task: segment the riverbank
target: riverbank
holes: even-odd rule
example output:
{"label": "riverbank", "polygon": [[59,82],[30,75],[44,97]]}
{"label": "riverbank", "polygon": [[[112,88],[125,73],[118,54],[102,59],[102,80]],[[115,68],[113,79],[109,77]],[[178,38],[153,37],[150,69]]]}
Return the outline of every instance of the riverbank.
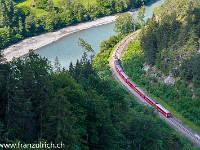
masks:
{"label": "riverbank", "polygon": [[[73,25],[53,32],[46,33],[33,37],[28,38],[23,40],[8,47],[2,50],[2,52],[5,57],[7,61],[12,61],[13,58],[18,58],[23,56],[27,54],[31,50],[36,50],[48,45],[61,39],[73,33],[95,27],[107,24],[114,22],[119,14],[115,14],[115,15],[103,17],[93,21],[90,21]],[[158,4],[158,2],[154,3],[153,1],[149,3],[145,6],[150,6],[149,12],[147,7],[146,12],[145,14],[146,18],[146,19],[152,17],[148,15],[151,14],[154,7],[163,3],[163,0],[160,0]],[[129,11],[128,12],[132,14],[135,13],[137,14],[136,9]],[[44,55],[42,55],[46,57],[48,56]],[[105,39],[104,37],[102,40]],[[70,61],[72,61],[71,58]],[[66,63],[67,62],[63,63],[66,64]]]}
{"label": "riverbank", "polygon": [[[114,22],[119,14],[115,14],[117,15],[108,16],[94,20],[95,21],[90,21],[70,26],[56,31],[42,34],[38,36],[28,38],[21,41],[6,48],[2,50],[3,52],[3,54],[7,61],[12,61],[14,57],[15,58],[18,58],[23,56],[29,53],[30,50],[35,50],[52,43],[70,34],[83,30],[94,27],[107,24]],[[134,12],[128,12],[132,14]]]}

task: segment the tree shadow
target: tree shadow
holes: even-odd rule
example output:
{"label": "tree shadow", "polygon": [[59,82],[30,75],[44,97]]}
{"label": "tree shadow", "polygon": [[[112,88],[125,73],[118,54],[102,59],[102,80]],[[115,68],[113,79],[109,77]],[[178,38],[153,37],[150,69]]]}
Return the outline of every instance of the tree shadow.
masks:
{"label": "tree shadow", "polygon": [[[18,4],[19,3],[21,3],[26,1],[28,0],[12,0]],[[34,3],[34,0],[33,1]]]}

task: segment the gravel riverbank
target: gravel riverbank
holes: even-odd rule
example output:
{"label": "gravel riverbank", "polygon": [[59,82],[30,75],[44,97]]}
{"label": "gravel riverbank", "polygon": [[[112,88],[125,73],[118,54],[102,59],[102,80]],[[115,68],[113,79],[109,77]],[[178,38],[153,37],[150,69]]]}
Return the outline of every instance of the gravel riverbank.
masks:
{"label": "gravel riverbank", "polygon": [[70,34],[83,30],[97,26],[98,26],[114,22],[119,14],[115,14],[117,15],[108,16],[94,20],[95,21],[90,21],[70,26],[56,31],[42,34],[38,36],[28,38],[23,40],[4,49],[3,50],[3,54],[7,61],[12,61],[13,58],[18,58],[28,54],[29,50],[35,50],[42,47],[52,43]]}

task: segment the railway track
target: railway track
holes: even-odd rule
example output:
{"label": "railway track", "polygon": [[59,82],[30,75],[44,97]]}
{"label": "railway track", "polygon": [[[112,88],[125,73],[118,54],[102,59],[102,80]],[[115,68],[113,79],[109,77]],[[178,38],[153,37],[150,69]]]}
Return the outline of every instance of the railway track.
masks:
{"label": "railway track", "polygon": [[[136,37],[140,30],[137,31],[130,35],[125,38],[119,43],[118,44],[114,50],[112,56],[110,63],[111,70],[113,74],[116,79],[117,80],[133,95],[140,103],[145,104],[149,106],[151,106],[137,93],[121,78],[117,72],[115,67],[114,66],[114,58],[122,59],[122,56],[124,52],[127,47],[127,46],[130,42],[132,40]],[[174,117],[172,116],[171,118],[167,118],[161,114],[159,113],[157,114],[164,120],[172,127],[178,132],[182,135],[186,137],[190,140],[196,144],[196,147],[200,147],[200,135],[199,135],[194,131],[190,129],[186,126],[184,125]]]}
{"label": "railway track", "polygon": [[200,141],[200,136],[196,133],[183,125],[179,122],[173,117],[169,118],[167,118],[179,127],[179,129],[181,129],[186,132],[186,133],[192,137],[192,139],[195,143],[199,143]]}

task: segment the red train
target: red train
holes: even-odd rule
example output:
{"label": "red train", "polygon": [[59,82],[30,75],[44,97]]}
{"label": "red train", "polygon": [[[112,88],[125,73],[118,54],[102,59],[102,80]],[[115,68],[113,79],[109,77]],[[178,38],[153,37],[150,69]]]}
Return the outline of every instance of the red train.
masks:
{"label": "red train", "polygon": [[119,74],[128,85],[134,90],[143,98],[151,105],[155,107],[158,111],[168,118],[171,117],[171,113],[161,105],[152,98],[147,94],[140,88],[131,80],[129,78],[124,71],[121,65],[121,63],[119,59],[114,59],[114,64],[116,69]]}

